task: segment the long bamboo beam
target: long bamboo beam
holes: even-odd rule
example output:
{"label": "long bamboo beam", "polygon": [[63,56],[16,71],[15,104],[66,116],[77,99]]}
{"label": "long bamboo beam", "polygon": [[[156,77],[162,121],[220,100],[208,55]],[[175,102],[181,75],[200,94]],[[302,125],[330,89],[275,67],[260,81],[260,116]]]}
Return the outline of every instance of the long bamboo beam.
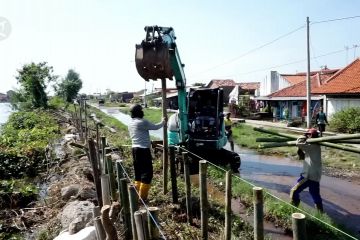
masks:
{"label": "long bamboo beam", "polygon": [[[352,135],[340,136],[334,136],[318,138],[308,139],[307,142],[312,143],[317,143],[323,146],[330,147],[342,150],[356,153],[360,153],[360,149],[354,147],[346,146],[338,144],[327,142],[322,142],[325,141],[332,141],[353,139],[355,140],[360,139],[360,134],[350,134]],[[290,134],[281,133],[261,128],[254,128],[255,131],[257,131],[270,134],[288,138],[293,140],[298,138],[298,136]],[[294,146],[296,145],[296,141],[288,141],[286,142],[277,142],[266,144],[260,144],[259,147],[262,148],[280,147],[283,146]]]}

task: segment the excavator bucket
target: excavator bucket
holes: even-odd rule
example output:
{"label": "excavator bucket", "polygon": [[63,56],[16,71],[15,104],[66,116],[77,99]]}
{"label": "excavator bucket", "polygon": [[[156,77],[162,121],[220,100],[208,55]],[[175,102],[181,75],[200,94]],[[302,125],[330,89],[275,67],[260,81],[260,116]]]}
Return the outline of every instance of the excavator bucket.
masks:
{"label": "excavator bucket", "polygon": [[150,79],[156,80],[159,79],[167,79],[165,78],[172,79],[173,77],[173,73],[170,61],[169,47],[165,44],[153,44],[149,45],[144,43],[136,45],[135,61],[137,70],[140,76],[147,81]]}

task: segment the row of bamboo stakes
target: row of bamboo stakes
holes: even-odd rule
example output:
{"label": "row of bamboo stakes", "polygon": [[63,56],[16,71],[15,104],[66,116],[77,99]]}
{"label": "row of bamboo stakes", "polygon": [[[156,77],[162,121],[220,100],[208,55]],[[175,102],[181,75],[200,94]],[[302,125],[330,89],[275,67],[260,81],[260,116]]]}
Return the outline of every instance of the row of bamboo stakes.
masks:
{"label": "row of bamboo stakes", "polygon": [[[114,164],[110,154],[105,154],[111,151],[106,142],[106,136],[99,137],[99,127],[104,126],[101,122],[95,120],[96,126],[96,141],[91,138],[84,138],[88,141],[86,148],[93,171],[94,179],[98,202],[98,205],[94,207],[93,214],[97,237],[100,240],[117,240],[118,236],[116,231],[115,224],[118,221],[119,209],[123,210],[121,216],[125,229],[123,238],[136,240],[167,239],[164,235],[160,233],[158,218],[159,208],[145,206],[145,209],[139,209],[139,195],[134,185],[130,183],[122,166],[122,160],[117,160],[115,164],[116,172],[116,178],[115,175]],[[208,213],[209,209],[207,189],[207,168],[208,164],[206,160],[201,160],[199,163],[199,170],[201,225],[201,239],[208,239]],[[263,209],[263,189],[259,187],[253,187],[253,194],[254,218],[254,240],[264,240]],[[185,192],[187,221],[190,226],[193,220],[192,212],[191,193],[191,188],[188,152],[181,152],[180,148],[177,154],[182,156],[184,170]],[[224,239],[231,240],[231,201],[232,197],[231,190],[232,180],[232,175],[231,171],[226,171],[225,210]],[[306,240],[306,236],[305,215],[301,213],[292,213],[293,235],[293,240]],[[177,178],[175,159],[175,146],[169,146],[169,152],[172,198],[173,203],[178,203]],[[81,135],[88,137],[87,118],[85,118],[85,131],[83,128],[83,116],[87,116],[86,109],[86,103],[79,103],[79,109],[80,113],[72,115],[76,127],[81,129]],[[81,115],[81,111],[86,112]]]}

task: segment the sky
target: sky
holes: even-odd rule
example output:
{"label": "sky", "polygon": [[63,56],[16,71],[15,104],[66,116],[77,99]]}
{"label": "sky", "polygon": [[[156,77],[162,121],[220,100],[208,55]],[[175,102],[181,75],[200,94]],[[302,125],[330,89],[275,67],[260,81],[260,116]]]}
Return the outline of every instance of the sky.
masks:
{"label": "sky", "polygon": [[[173,27],[177,38],[176,42],[183,63],[188,85],[198,82],[207,83],[212,79],[233,79],[237,82],[261,82],[273,70],[284,73],[306,72],[306,16],[310,19],[311,70],[316,70],[325,65],[329,68],[342,68],[360,55],[360,17],[334,21],[315,23],[327,20],[359,16],[360,1],[356,0],[302,0],[279,0],[275,1],[261,0],[248,1],[238,0],[184,0],[180,1],[166,0],[151,1],[139,0],[26,0],[0,0],[0,93],[18,87],[16,79],[17,71],[25,64],[45,61],[54,68],[54,72],[61,80],[70,68],[77,71],[83,81],[83,88],[81,92],[90,94],[110,89],[114,91],[137,91],[144,88],[146,83],[137,73],[134,60],[135,46],[145,37],[144,26],[148,25],[169,26]],[[161,86],[160,82],[150,82],[145,86],[150,89]],[[175,83],[169,80],[166,86],[175,88]]]}

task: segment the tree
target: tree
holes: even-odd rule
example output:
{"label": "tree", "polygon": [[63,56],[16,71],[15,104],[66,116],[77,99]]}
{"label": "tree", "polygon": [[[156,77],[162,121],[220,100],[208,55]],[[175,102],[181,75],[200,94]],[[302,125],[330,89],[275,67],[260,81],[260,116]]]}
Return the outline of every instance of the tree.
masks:
{"label": "tree", "polygon": [[80,78],[79,74],[72,69],[70,69],[65,77],[60,84],[58,84],[57,88],[55,88],[57,95],[62,96],[66,101],[70,103],[71,102],[76,98],[79,92],[82,87],[82,81]]}
{"label": "tree", "polygon": [[30,107],[38,108],[42,107],[47,108],[47,98],[46,89],[49,82],[53,81],[58,77],[53,74],[53,66],[47,66],[47,62],[41,62],[37,64],[33,63],[23,65],[22,69],[18,70],[18,76],[15,77],[20,85],[20,89],[18,90],[16,95],[16,99],[23,102],[25,101]]}

